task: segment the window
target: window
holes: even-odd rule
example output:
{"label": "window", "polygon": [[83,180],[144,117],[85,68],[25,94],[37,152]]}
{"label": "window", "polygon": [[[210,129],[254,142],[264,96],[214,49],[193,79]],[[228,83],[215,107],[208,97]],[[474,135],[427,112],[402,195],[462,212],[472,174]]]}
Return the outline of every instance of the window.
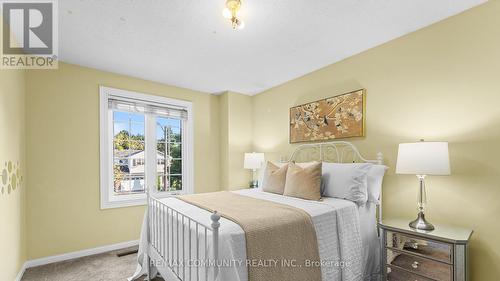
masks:
{"label": "window", "polygon": [[192,104],[188,102],[105,87],[100,87],[100,143],[101,155],[100,159],[101,187],[101,209],[145,204],[146,189],[157,197],[164,197],[184,193],[192,193],[193,189],[192,132]]}

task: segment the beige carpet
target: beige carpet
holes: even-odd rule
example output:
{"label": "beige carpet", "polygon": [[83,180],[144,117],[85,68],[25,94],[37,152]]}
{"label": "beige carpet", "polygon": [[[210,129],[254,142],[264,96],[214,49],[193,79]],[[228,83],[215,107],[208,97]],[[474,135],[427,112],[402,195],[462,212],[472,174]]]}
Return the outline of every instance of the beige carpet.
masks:
{"label": "beige carpet", "polygon": [[[132,254],[121,257],[118,257],[117,254],[132,249],[127,249],[77,259],[73,260],[56,263],[28,269],[23,276],[22,281],[120,281],[125,280],[134,273],[136,266],[137,254]],[[155,281],[164,280],[160,278],[156,278]]]}

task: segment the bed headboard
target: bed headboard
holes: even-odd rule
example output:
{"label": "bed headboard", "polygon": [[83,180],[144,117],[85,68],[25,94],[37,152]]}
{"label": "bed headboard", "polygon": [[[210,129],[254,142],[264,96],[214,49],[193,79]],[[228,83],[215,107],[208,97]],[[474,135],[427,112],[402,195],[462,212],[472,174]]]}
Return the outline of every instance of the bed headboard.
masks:
{"label": "bed headboard", "polygon": [[357,148],[352,143],[344,141],[334,141],[332,142],[303,144],[296,147],[287,162],[294,161],[299,162],[318,161],[340,163],[366,163],[383,164],[383,155],[381,152],[377,153],[377,160],[369,160],[362,156]]}
{"label": "bed headboard", "polygon": [[[352,143],[344,141],[332,141],[334,142],[314,143],[303,144],[296,147],[287,162],[295,161],[296,162],[304,162],[315,161],[339,163],[370,163],[383,165],[383,153],[378,152],[375,160],[369,160],[361,155],[359,151]],[[377,205],[377,211],[376,218],[377,222],[381,222],[382,218],[382,191],[380,194],[379,202]]]}

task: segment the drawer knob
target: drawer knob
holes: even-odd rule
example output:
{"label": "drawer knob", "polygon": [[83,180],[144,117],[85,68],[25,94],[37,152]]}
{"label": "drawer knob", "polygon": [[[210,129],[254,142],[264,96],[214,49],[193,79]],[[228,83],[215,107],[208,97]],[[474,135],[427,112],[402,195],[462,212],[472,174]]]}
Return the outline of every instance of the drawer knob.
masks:
{"label": "drawer knob", "polygon": [[419,248],[419,243],[417,242],[411,242],[410,244],[409,242],[409,247],[415,250],[418,250]]}
{"label": "drawer knob", "polygon": [[415,261],[412,263],[412,268],[417,269],[419,265],[419,262]]}

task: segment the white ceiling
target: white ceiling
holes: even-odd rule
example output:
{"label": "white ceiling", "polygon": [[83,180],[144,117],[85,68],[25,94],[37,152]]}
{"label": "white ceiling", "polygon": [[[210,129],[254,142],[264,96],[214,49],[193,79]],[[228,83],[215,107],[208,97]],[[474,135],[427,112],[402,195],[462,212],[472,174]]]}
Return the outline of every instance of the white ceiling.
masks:
{"label": "white ceiling", "polygon": [[221,12],[226,0],[65,0],[59,2],[59,46],[61,60],[67,62],[209,93],[219,93],[227,90],[248,94],[255,94],[293,79],[453,15],[486,1],[484,0],[244,0],[241,13],[246,25],[245,30],[233,31]]}

